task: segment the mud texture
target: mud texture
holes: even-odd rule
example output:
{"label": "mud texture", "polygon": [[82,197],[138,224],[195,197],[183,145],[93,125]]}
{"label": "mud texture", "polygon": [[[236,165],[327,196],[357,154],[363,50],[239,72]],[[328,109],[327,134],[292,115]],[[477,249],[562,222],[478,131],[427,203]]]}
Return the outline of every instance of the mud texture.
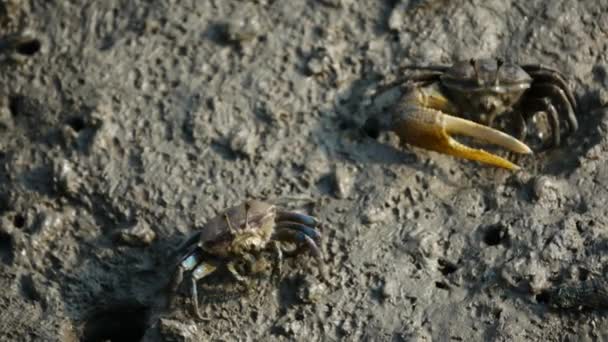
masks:
{"label": "mud texture", "polygon": [[[606,289],[600,289],[608,262],[608,1],[430,0],[426,1],[276,0],[143,1],[139,0],[77,1],[8,0],[0,8],[0,162],[0,341],[23,341],[337,341],[607,340]],[[563,147],[520,160],[524,170],[514,174],[414,148],[401,149],[394,134],[384,134],[377,140],[364,136],[359,127],[372,113],[369,100],[377,84],[405,63],[448,64],[457,59],[493,56],[556,67],[568,75],[580,105],[580,129]],[[168,308],[164,288],[172,272],[167,256],[178,243],[222,209],[255,196],[323,219],[323,245],[330,281],[321,282],[313,259],[305,254],[285,261],[282,278],[252,277],[252,290],[245,294],[230,277],[220,274],[199,283],[203,311],[209,320],[200,320],[191,314],[187,289],[182,288]]]}

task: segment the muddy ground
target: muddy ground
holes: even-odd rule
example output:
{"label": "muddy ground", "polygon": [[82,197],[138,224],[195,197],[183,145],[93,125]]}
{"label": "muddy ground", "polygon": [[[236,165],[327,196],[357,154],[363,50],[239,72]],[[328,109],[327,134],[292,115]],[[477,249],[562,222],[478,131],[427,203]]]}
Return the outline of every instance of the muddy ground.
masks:
{"label": "muddy ground", "polygon": [[[607,301],[602,283],[607,266],[608,134],[608,56],[608,1],[474,0],[433,1],[273,0],[146,1],[134,0],[84,1],[11,1],[4,1],[1,9],[0,133],[0,339],[10,341],[163,341],[334,341],[606,340],[608,336]],[[543,63],[560,69],[569,77],[580,106],[580,128],[563,147],[520,160],[523,171],[512,173],[414,148],[402,149],[390,132],[372,140],[358,129],[372,112],[369,98],[383,77],[390,78],[402,63],[447,64],[462,58],[500,56],[523,63]],[[187,288],[182,288],[169,307],[162,305],[167,294],[162,290],[171,274],[167,255],[180,241],[225,207],[256,197],[317,216],[324,222],[322,246],[329,272],[329,282],[320,281],[314,260],[306,255],[284,261],[282,277],[252,276],[252,291],[246,293],[228,276],[219,274],[199,283],[202,310],[209,320],[200,320],[191,314]],[[559,289],[590,289],[590,300],[565,304],[556,295]],[[12,50],[6,36],[19,32],[23,38]]]}

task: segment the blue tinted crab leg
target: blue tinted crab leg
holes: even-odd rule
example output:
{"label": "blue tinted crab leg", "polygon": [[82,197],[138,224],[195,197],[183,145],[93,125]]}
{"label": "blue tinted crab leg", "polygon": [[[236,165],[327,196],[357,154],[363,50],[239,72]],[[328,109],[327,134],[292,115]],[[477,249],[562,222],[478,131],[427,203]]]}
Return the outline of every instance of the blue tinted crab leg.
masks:
{"label": "blue tinted crab leg", "polygon": [[197,281],[205,277],[214,272],[217,268],[217,266],[209,263],[204,262],[197,265],[192,272],[191,279],[191,299],[193,306],[194,311],[197,316],[202,319],[206,319],[201,314],[199,310],[198,296],[197,287]]}
{"label": "blue tinted crab leg", "polygon": [[186,255],[179,263],[176,267],[178,267],[171,281],[171,293],[175,293],[175,292],[183,280],[183,273],[192,270],[202,259],[202,251],[199,249],[191,249],[184,255]]}
{"label": "blue tinted crab leg", "polygon": [[[173,260],[178,252],[183,251],[186,247],[191,246],[189,249],[190,251],[193,249],[200,239],[201,232],[200,231],[193,234],[184,241],[169,254],[169,259]],[[188,254],[190,253],[185,253]]]}
{"label": "blue tinted crab leg", "polygon": [[177,268],[169,284],[169,291],[168,301],[170,304],[179,286],[183,281],[183,276],[184,272],[191,271],[202,259],[202,253],[200,249],[191,249],[185,254],[186,256],[177,264],[176,268]]}
{"label": "blue tinted crab leg", "polygon": [[290,211],[278,211],[277,214],[276,221],[277,225],[276,229],[286,228],[295,229],[301,231],[309,236],[319,244],[320,238],[320,234],[315,228],[319,225],[319,221],[315,218],[311,216],[304,214],[296,212]]}
{"label": "blue tinted crab leg", "polygon": [[372,120],[372,124],[377,125],[376,130],[392,130],[398,135],[402,143],[407,143],[419,147],[458,157],[481,162],[487,164],[511,170],[519,170],[518,166],[503,158],[480,149],[472,148],[461,143],[452,138],[450,134],[458,134],[467,136],[506,148],[514,152],[526,154],[533,153],[527,145],[513,137],[495,129],[459,117],[446,114],[454,112],[454,106],[437,90],[433,87],[426,88],[414,88],[403,98],[393,110],[392,117],[384,120]]}
{"label": "blue tinted crab leg", "polygon": [[311,238],[317,243],[319,243],[321,239],[321,236],[317,230],[306,225],[295,222],[289,222],[278,222],[277,225],[276,230],[285,229],[290,229],[299,231]]}
{"label": "blue tinted crab leg", "polygon": [[309,236],[304,232],[287,228],[277,229],[273,237],[274,240],[293,242],[299,244],[303,244],[307,246],[311,253],[317,261],[319,265],[322,277],[327,278],[321,251],[315,241]]}
{"label": "blue tinted crab leg", "polygon": [[280,209],[277,213],[276,220],[278,222],[284,221],[288,221],[300,223],[304,225],[312,227],[316,227],[319,223],[314,217],[307,215],[295,212],[287,211],[280,211]]}

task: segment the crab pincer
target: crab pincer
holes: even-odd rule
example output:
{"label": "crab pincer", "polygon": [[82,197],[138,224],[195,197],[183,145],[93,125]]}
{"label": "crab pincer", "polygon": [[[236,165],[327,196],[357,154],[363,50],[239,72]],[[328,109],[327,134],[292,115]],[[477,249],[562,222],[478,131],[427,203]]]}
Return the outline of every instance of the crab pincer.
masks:
{"label": "crab pincer", "polygon": [[[518,170],[519,166],[506,159],[478,148],[469,147],[455,140],[451,135],[464,135],[483,142],[493,144],[519,154],[532,154],[532,149],[523,141],[528,133],[526,124],[539,112],[548,114],[550,126],[538,132],[551,132],[551,139],[538,136],[543,141],[550,141],[553,147],[560,146],[563,127],[568,127],[567,133],[573,133],[578,127],[576,115],[577,103],[563,75],[554,69],[539,65],[527,65],[521,66],[498,59],[472,59],[459,62],[451,66],[407,66],[403,69],[418,72],[399,79],[398,83],[407,83],[407,89],[401,99],[388,111],[367,121],[364,128],[372,137],[384,130],[394,131],[402,142],[430,150],[511,170]],[[503,115],[517,125],[514,137],[493,127],[495,119]]]}
{"label": "crab pincer", "polygon": [[511,170],[518,170],[518,166],[506,159],[481,149],[469,147],[454,139],[451,135],[463,135],[481,141],[499,146],[520,154],[529,154],[533,151],[523,142],[499,130],[462,118],[444,113],[448,103],[442,98],[428,94],[419,89],[413,89],[392,110],[392,116],[387,116],[383,122],[376,117],[370,118],[366,123],[365,127],[371,135],[377,135],[379,131],[390,130],[396,133],[402,144],[407,144],[457,157],[476,161]]}

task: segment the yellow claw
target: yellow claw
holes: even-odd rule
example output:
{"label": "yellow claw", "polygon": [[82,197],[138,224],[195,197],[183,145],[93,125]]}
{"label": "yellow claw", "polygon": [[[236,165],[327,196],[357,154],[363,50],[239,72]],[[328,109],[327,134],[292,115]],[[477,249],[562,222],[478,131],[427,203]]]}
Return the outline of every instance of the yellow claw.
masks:
{"label": "yellow claw", "polygon": [[457,107],[443,95],[437,86],[433,85],[427,87],[411,89],[390,113],[390,119],[377,122],[379,130],[389,129],[395,132],[399,137],[402,143],[407,143],[411,145],[466,159],[477,161],[487,164],[511,170],[519,170],[519,166],[503,158],[483,150],[472,148],[461,143],[451,137],[452,134],[468,136],[489,143],[500,146],[517,153],[526,154],[531,154],[532,150],[524,143],[517,139],[500,131],[457,116]]}
{"label": "yellow claw", "polygon": [[402,142],[423,148],[454,156],[484,163],[511,170],[518,170],[519,166],[503,158],[483,150],[469,147],[451,138],[450,133],[464,135],[504,147],[514,152],[525,154],[533,153],[527,145],[513,137],[495,129],[464,119],[445,114],[437,110],[427,108],[411,107],[410,111],[401,116],[400,120],[394,123],[393,129],[400,138]]}

